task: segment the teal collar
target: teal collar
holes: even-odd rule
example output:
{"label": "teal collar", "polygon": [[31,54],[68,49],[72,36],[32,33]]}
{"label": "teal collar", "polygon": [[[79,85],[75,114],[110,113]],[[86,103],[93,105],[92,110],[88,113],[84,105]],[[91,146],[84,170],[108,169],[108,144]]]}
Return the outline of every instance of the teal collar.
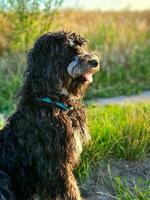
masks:
{"label": "teal collar", "polygon": [[73,107],[65,105],[64,102],[60,102],[53,99],[49,97],[44,97],[46,98],[38,98],[39,101],[42,102],[49,104],[51,104],[55,105],[65,111],[67,111],[71,109]]}

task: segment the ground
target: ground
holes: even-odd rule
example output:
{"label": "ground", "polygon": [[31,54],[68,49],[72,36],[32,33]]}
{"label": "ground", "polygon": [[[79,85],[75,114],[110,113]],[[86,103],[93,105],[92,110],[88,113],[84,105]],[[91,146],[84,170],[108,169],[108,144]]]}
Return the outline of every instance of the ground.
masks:
{"label": "ground", "polygon": [[[135,186],[141,188],[147,187],[146,183],[150,182],[150,155],[143,160],[138,162],[136,161],[129,161],[121,159],[112,159],[100,161],[96,166],[94,166],[89,177],[86,181],[81,187],[82,192],[85,199],[88,200],[114,200],[112,199],[124,200],[116,196],[116,191],[114,183],[115,178],[119,176],[121,180],[125,180],[126,178],[126,183],[130,189]],[[141,198],[142,200],[145,198]],[[146,200],[148,200],[147,197]]]}

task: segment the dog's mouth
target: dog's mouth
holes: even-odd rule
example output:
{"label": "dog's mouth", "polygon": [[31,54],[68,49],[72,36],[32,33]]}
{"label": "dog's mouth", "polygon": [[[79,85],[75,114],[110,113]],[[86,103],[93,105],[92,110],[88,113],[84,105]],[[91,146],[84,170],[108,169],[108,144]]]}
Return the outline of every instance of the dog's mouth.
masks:
{"label": "dog's mouth", "polygon": [[93,81],[93,76],[92,75],[94,74],[89,73],[85,73],[83,76],[84,80],[90,83],[94,82]]}
{"label": "dog's mouth", "polygon": [[93,74],[94,74],[99,70],[98,66],[97,68],[91,68],[91,69],[86,71],[82,76],[85,82],[86,80],[88,83],[92,83],[93,81]]}

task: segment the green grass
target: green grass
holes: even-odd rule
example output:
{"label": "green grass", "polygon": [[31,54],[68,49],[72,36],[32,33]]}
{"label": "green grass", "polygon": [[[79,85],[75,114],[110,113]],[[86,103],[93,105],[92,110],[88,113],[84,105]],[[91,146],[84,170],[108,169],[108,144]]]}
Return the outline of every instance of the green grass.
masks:
{"label": "green grass", "polygon": [[23,77],[23,71],[25,70],[26,64],[25,57],[25,53],[19,53],[17,54],[9,55],[7,54],[3,56],[0,60],[0,113],[3,113],[7,114],[11,112],[15,107],[15,100],[14,102],[15,96],[16,96],[22,81]]}
{"label": "green grass", "polygon": [[86,146],[81,159],[81,166],[77,169],[76,174],[82,179],[88,175],[90,166],[94,163],[99,159],[107,158],[111,156],[128,159],[129,160],[139,160],[143,158],[148,151],[150,151],[150,106],[149,102],[144,104],[128,104],[123,106],[119,105],[101,106],[100,107],[96,106],[91,106],[87,109],[88,119],[88,124],[92,137],[92,141]]}
{"label": "green grass", "polygon": [[134,181],[133,179],[132,186],[124,179],[125,180],[121,180],[119,176],[115,178],[112,183],[114,187],[116,195],[116,199],[121,200],[146,200],[150,199],[150,181],[144,181],[139,179],[139,183],[137,184],[134,183]]}
{"label": "green grass", "polygon": [[5,123],[5,121],[3,115],[0,115],[0,129],[3,128],[3,127]]}
{"label": "green grass", "polygon": [[128,47],[124,49],[112,49],[107,52],[104,53],[104,65],[99,73],[95,74],[94,82],[93,83],[88,91],[87,98],[98,97],[109,97],[123,95],[129,95],[137,93],[139,93],[144,90],[149,90],[150,88],[150,59],[148,59],[148,57],[150,53],[149,42],[147,44],[143,43],[139,44],[134,44],[134,46]]}

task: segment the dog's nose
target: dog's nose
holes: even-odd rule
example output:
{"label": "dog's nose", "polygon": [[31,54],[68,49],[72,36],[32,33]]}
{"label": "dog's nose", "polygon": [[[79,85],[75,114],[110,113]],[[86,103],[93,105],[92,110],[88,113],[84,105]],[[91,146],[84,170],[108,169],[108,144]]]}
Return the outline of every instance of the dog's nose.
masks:
{"label": "dog's nose", "polygon": [[98,61],[95,59],[93,59],[89,61],[89,63],[91,66],[92,67],[97,67],[98,65]]}

